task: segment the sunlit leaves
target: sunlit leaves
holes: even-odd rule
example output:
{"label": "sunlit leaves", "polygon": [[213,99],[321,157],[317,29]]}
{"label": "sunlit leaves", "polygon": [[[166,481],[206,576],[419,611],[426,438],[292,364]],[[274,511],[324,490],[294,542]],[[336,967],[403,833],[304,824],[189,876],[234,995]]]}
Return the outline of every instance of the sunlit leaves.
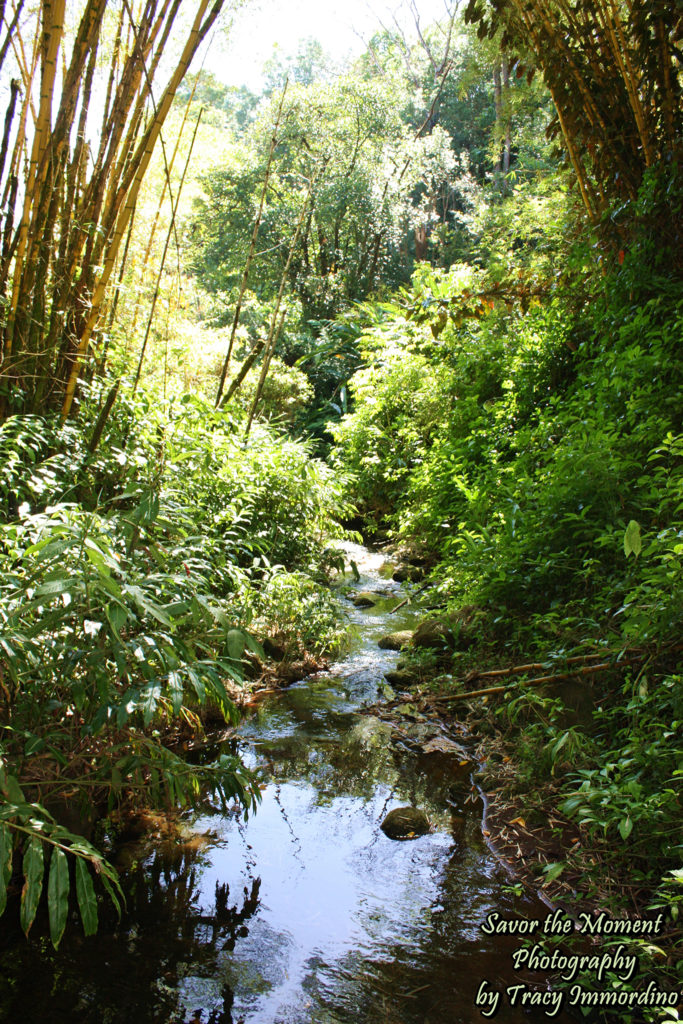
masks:
{"label": "sunlit leaves", "polygon": [[637,558],[640,554],[642,549],[642,543],[639,523],[634,520],[630,520],[624,535],[624,552],[627,557],[632,554]]}

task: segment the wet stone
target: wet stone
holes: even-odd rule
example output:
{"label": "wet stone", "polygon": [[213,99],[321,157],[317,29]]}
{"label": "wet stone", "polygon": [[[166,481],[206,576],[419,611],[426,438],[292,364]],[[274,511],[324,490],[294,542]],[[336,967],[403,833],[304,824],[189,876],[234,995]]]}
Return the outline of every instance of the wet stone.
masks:
{"label": "wet stone", "polygon": [[379,649],[394,650],[400,650],[409,644],[412,639],[413,631],[409,630],[404,630],[391,633],[383,637],[378,642]]}
{"label": "wet stone", "polygon": [[423,753],[428,754],[457,755],[462,758],[466,758],[466,755],[462,747],[454,741],[444,736],[437,735],[430,739],[423,747]]}
{"label": "wet stone", "polygon": [[413,740],[422,747],[427,744],[435,737],[436,730],[434,724],[418,721],[409,724],[403,723],[402,728],[405,736]]}
{"label": "wet stone", "polygon": [[355,607],[372,607],[377,604],[380,598],[376,592],[368,591],[361,591],[352,596],[352,601]]}
{"label": "wet stone", "polygon": [[382,822],[380,827],[388,838],[396,840],[412,839],[430,832],[430,822],[424,812],[411,806],[407,806],[391,810]]}
{"label": "wet stone", "polygon": [[397,582],[416,582],[422,579],[424,575],[424,571],[420,567],[413,565],[401,565],[396,568],[392,575],[392,579]]}
{"label": "wet stone", "polygon": [[401,688],[408,688],[417,684],[418,680],[417,676],[413,673],[404,669],[389,670],[385,674],[385,680],[394,687]]}

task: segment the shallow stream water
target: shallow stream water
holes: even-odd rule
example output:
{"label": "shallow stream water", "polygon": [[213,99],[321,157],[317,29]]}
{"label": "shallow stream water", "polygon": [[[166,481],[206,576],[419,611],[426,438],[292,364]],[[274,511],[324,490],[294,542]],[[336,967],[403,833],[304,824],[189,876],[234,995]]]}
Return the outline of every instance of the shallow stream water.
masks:
{"label": "shallow stream water", "polygon": [[[0,944],[0,1020],[113,1024],[188,1022],[208,1024],[465,1024],[484,1021],[474,1001],[483,978],[499,990],[526,979],[513,972],[510,956],[520,939],[481,932],[488,915],[544,917],[548,909],[511,896],[507,878],[484,843],[481,831],[482,810],[468,770],[456,757],[424,756],[392,737],[390,724],[361,710],[374,703],[397,656],[376,646],[382,634],[412,625],[416,614],[410,607],[389,614],[405,595],[381,557],[357,546],[350,553],[362,574],[358,587],[382,592],[382,599],[373,609],[349,609],[356,636],[349,654],[328,672],[309,678],[264,701],[245,718],[232,745],[263,778],[262,804],[246,823],[240,814],[203,813],[184,820],[184,840],[129,855],[127,915],[122,925],[105,926],[93,940],[81,940],[73,927],[56,955],[41,937]],[[389,840],[379,828],[388,810],[408,803],[424,809],[434,826],[428,835],[404,842]],[[527,1012],[502,1003],[496,1021],[510,1022],[547,1019],[538,1010]]]}

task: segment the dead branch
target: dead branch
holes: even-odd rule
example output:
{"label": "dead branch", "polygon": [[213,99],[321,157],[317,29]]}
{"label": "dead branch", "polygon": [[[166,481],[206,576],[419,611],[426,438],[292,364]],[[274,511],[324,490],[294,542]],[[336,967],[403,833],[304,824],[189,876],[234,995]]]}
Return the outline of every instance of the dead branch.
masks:
{"label": "dead branch", "polygon": [[[619,663],[605,662],[595,665],[582,665],[571,671],[541,676],[529,680],[523,681],[522,686],[529,687],[534,687],[567,681],[578,676],[585,676],[613,670],[625,664],[632,664],[641,660],[642,655],[622,659]],[[429,699],[434,702],[454,702],[511,691],[512,686],[502,685],[462,693],[438,696]]]}

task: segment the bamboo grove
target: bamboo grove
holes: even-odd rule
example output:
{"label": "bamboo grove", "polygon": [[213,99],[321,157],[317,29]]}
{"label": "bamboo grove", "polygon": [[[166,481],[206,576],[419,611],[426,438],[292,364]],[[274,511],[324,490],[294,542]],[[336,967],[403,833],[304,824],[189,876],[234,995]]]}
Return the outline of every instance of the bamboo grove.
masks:
{"label": "bamboo grove", "polygon": [[[514,56],[518,76],[541,69],[557,112],[547,131],[553,136],[559,136],[574,173],[588,217],[618,249],[627,244],[634,225],[634,217],[606,216],[616,204],[635,204],[646,174],[654,183],[660,171],[667,180],[682,156],[683,118],[680,69],[682,60],[683,10],[675,0],[561,0],[489,0],[469,0],[465,18],[478,24],[479,36],[500,35],[502,47]],[[652,229],[680,247],[680,219],[671,217],[671,202],[661,196],[650,211]]]}
{"label": "bamboo grove", "polygon": [[0,414],[60,409],[64,419],[70,414],[79,377],[102,341],[99,331],[119,257],[123,258],[140,188],[179,84],[222,9],[223,0],[197,0],[190,15],[180,0],[124,0],[115,6],[103,0],[86,0],[74,31],[67,31],[66,20],[73,17],[64,0],[44,0],[27,14],[23,0],[10,3],[0,2],[0,17],[8,27],[0,45],[0,64],[13,61],[17,76],[12,78],[0,149],[0,188],[3,210],[0,237],[0,301],[3,311],[0,339]]}

